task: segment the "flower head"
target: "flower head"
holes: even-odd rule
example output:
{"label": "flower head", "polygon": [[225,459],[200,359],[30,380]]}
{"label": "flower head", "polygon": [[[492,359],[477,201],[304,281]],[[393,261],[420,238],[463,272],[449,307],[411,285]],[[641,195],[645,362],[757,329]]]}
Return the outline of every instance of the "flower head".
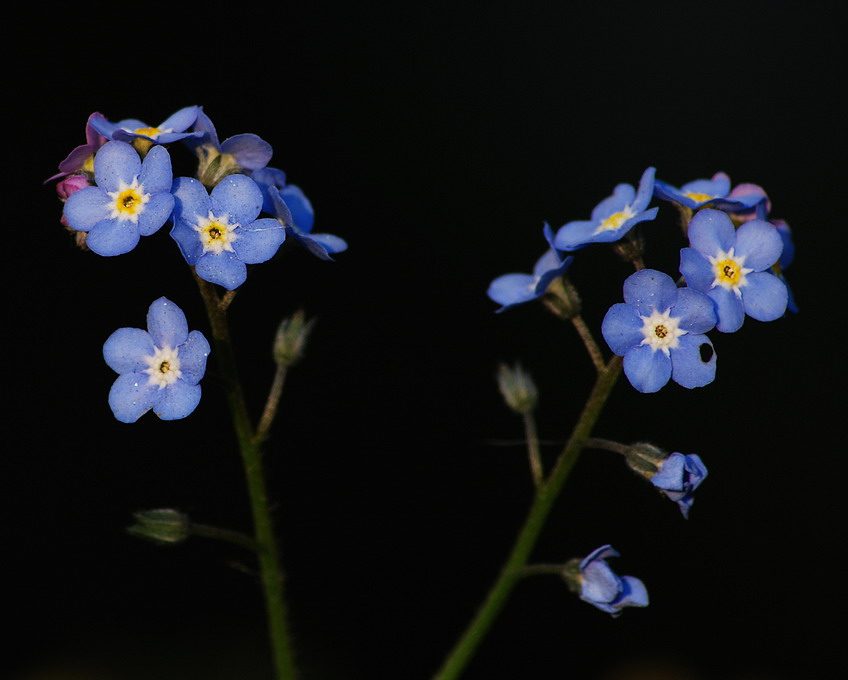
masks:
{"label": "flower head", "polygon": [[692,181],[678,188],[660,180],[656,180],[654,187],[654,195],[660,199],[672,202],[691,210],[709,207],[728,211],[745,213],[765,199],[765,193],[760,186],[749,184],[741,184],[731,192],[731,184],[729,176],[723,172],[718,172],[709,179],[700,179]]}
{"label": "flower head", "polygon": [[133,119],[127,119],[114,123],[102,116],[92,121],[92,125],[96,131],[107,139],[116,140],[132,143],[137,140],[144,140],[150,143],[161,144],[167,144],[190,137],[199,136],[197,132],[185,132],[196,120],[200,106],[190,106],[179,110],[157,126],[151,126],[139,120]]}
{"label": "flower head", "polygon": [[275,168],[263,168],[252,173],[251,176],[263,191],[263,211],[275,216],[285,227],[287,236],[292,238],[322,260],[332,260],[331,255],[347,250],[347,243],[340,237],[327,233],[312,233],[314,222],[314,212],[311,203],[298,186],[286,183],[285,172]]}
{"label": "flower head", "polygon": [[573,262],[573,256],[563,257],[554,245],[554,234],[547,222],[543,228],[543,234],[550,247],[535,264],[532,274],[514,273],[503,275],[492,281],[487,291],[488,297],[503,306],[497,312],[502,312],[509,308],[538,298],[544,295],[553,282],[561,277]]}
{"label": "flower head", "polygon": [[786,285],[771,272],[771,267],[779,260],[783,247],[780,235],[771,223],[757,219],[746,222],[737,229],[728,215],[718,210],[705,209],[698,212],[690,222],[688,233],[691,247],[682,249],[680,269],[689,287],[705,294],[714,302],[718,319],[715,327],[722,332],[734,332],[742,326],[746,314],[759,321],[772,321],[782,316],[787,308],[788,296]]}
{"label": "flower head", "polygon": [[602,323],[602,334],[613,352],[624,357],[623,367],[625,374],[636,389],[644,393],[657,392],[671,379],[686,388],[701,387],[713,381],[716,368],[716,359],[711,342],[704,334],[715,326],[716,318],[712,303],[705,295],[688,288],[679,288],[669,276],[656,270],[642,269],[630,276],[624,283],[624,303],[617,303],[608,310]]}
{"label": "flower head", "polygon": [[693,492],[707,476],[707,468],[697,454],[684,454],[674,451],[661,463],[658,471],[650,477],[650,482],[659,489],[671,500],[677,503],[684,517],[688,518],[688,514],[693,502]]}
{"label": "flower head", "polygon": [[555,242],[556,248],[566,251],[576,250],[592,243],[613,242],[620,240],[636,225],[641,222],[654,219],[659,209],[655,207],[648,210],[648,205],[653,195],[655,168],[649,167],[643,173],[637,190],[631,184],[620,184],[615,187],[612,195],[606,198],[593,209],[590,220],[568,222],[557,231]]}
{"label": "flower head", "polygon": [[564,575],[570,587],[578,592],[581,599],[616,617],[620,615],[623,608],[629,606],[644,607],[650,604],[646,588],[641,580],[632,576],[617,576],[605,561],[620,554],[609,545],[605,545],[595,550],[577,564],[575,569],[570,569],[568,564]]}
{"label": "flower head", "polygon": [[94,176],[96,185],[80,189],[68,197],[64,205],[64,217],[71,228],[88,233],[86,243],[93,252],[106,256],[114,256],[129,252],[136,246],[140,238],[155,233],[169,218],[175,201],[171,194],[172,174],[170,157],[166,149],[159,147],[152,149],[142,161],[134,147],[120,140],[107,143],[97,151],[94,160]]}
{"label": "flower head", "polygon": [[276,219],[269,218],[257,219],[262,207],[262,194],[256,183],[245,175],[235,174],[225,178],[208,193],[201,182],[193,178],[181,177],[174,180],[173,189],[176,202],[173,214],[174,224],[171,235],[178,244],[185,259],[202,279],[231,290],[239,286],[246,280],[248,264],[265,262],[274,256],[285,239],[285,230]]}
{"label": "flower head", "polygon": [[75,147],[65,159],[57,166],[60,172],[44,181],[46,182],[64,177],[68,175],[85,172],[93,173],[93,158],[98,149],[108,141],[106,137],[97,132],[93,125],[94,120],[106,120],[102,114],[95,112],[90,115],[87,121],[85,130],[86,144]]}
{"label": "flower head", "polygon": [[184,418],[194,411],[200,401],[201,389],[199,383],[205,372],[207,358],[211,350],[208,342],[200,331],[189,331],[185,315],[179,307],[163,296],[151,304],[147,316],[147,331],[136,328],[119,328],[109,337],[103,347],[103,355],[107,365],[119,374],[109,393],[109,404],[117,420],[128,423],[134,422],[151,409],[160,419],[171,420]]}

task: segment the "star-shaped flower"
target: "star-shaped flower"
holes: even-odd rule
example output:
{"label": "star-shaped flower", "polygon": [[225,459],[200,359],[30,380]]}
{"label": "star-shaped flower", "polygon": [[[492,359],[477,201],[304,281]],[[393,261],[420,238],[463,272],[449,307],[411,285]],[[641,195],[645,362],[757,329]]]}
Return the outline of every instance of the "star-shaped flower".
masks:
{"label": "star-shaped flower", "polygon": [[647,209],[654,192],[655,168],[649,167],[643,173],[637,190],[630,184],[620,184],[615,187],[612,195],[606,198],[593,209],[590,220],[568,222],[556,232],[555,247],[564,251],[572,251],[593,243],[606,243],[618,241],[640,222],[655,219],[658,207]]}
{"label": "star-shaped flower", "polygon": [[772,321],[782,316],[787,308],[788,296],[786,285],[771,272],[771,267],[779,260],[783,247],[783,242],[775,227],[767,221],[755,219],[744,223],[737,230],[729,216],[720,210],[703,209],[694,216],[689,225],[688,232],[691,247],[682,249],[680,269],[689,287],[705,294],[715,303],[718,320],[715,328],[722,332],[734,332],[742,326],[746,314],[759,321]]}
{"label": "star-shaped flower", "polygon": [[68,196],[64,206],[63,215],[68,225],[75,230],[87,232],[86,244],[95,253],[106,256],[114,256],[130,252],[137,244],[141,236],[148,236],[154,233],[169,219],[175,201],[171,193],[172,173],[170,157],[166,149],[159,147],[153,148],[142,161],[134,147],[122,141],[112,141],[99,148],[94,159],[94,175],[96,186],[85,187]]}
{"label": "star-shaped flower", "polygon": [[701,387],[713,381],[716,369],[716,358],[711,342],[704,334],[713,328],[717,320],[712,302],[705,295],[690,288],[679,288],[669,276],[656,270],[642,269],[627,278],[624,284],[624,303],[617,303],[608,310],[602,323],[602,334],[614,354],[624,357],[623,368],[628,379],[637,390],[644,393],[657,392],[671,379],[686,388]]}
{"label": "star-shaped flower", "polygon": [[136,328],[120,328],[109,337],[103,347],[103,355],[107,364],[119,374],[109,393],[109,404],[116,418],[122,422],[133,423],[151,409],[164,421],[184,418],[194,411],[200,401],[201,389],[199,383],[205,372],[207,358],[211,350],[208,342],[200,331],[189,331],[185,315],[180,308],[168,299],[162,297],[152,303],[147,314],[147,331]]}

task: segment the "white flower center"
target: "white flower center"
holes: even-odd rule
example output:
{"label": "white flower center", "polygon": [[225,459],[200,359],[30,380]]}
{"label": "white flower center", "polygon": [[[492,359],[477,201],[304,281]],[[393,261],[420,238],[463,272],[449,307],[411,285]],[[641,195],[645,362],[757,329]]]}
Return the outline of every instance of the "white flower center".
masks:
{"label": "white flower center", "polygon": [[140,185],[136,176],[130,184],[120,181],[118,190],[114,192],[106,192],[112,200],[110,217],[122,221],[128,221],[136,224],[141,213],[150,199],[150,195],[144,192],[144,186]]}
{"label": "white flower center", "polygon": [[662,350],[667,357],[671,349],[675,349],[679,343],[678,338],[688,332],[679,327],[679,317],[671,317],[668,309],[661,313],[655,309],[650,316],[640,316],[643,322],[642,331],[644,338],[640,344],[650,346],[654,351]]}
{"label": "white flower center", "polygon": [[199,234],[204,253],[209,252],[219,254],[223,251],[234,252],[232,243],[238,239],[238,233],[234,231],[240,224],[230,224],[228,214],[218,218],[210,211],[207,218],[199,217],[197,223],[193,228]]}
{"label": "white flower center", "polygon": [[599,224],[595,230],[594,234],[598,234],[607,231],[612,231],[620,228],[623,223],[637,214],[628,204],[624,209],[609,216]]}
{"label": "white flower center", "polygon": [[155,347],[153,355],[144,358],[149,367],[143,371],[149,375],[148,382],[149,385],[157,385],[161,389],[174,383],[177,379],[181,377],[180,362],[177,348],[173,349],[166,345],[162,348]]}
{"label": "white flower center", "polygon": [[710,256],[709,259],[713,267],[715,277],[712,283],[712,287],[719,286],[734,292],[737,296],[741,296],[741,288],[747,285],[746,275],[754,270],[744,267],[746,256],[736,256],[732,247],[726,252],[719,250],[715,257]]}

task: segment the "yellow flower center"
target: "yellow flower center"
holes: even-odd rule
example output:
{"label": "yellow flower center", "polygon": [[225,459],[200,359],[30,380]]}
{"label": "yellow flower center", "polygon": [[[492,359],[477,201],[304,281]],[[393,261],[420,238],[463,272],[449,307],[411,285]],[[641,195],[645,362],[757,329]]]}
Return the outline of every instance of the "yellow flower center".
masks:
{"label": "yellow flower center", "polygon": [[155,139],[158,135],[162,134],[163,131],[156,127],[148,127],[144,128],[139,128],[134,131],[135,134],[143,135]]}
{"label": "yellow flower center", "polygon": [[234,252],[232,244],[238,237],[238,233],[234,231],[239,225],[235,224],[229,224],[229,216],[217,217],[210,211],[207,218],[198,218],[197,224],[193,227],[199,234],[204,253],[211,252],[218,254],[224,251]]}
{"label": "yellow flower center", "polygon": [[703,203],[709,201],[715,197],[704,193],[696,192],[688,192],[683,194],[685,196],[689,198],[697,203]]}
{"label": "yellow flower center", "polygon": [[135,177],[130,185],[120,181],[118,191],[107,193],[112,200],[110,217],[123,221],[128,221],[134,224],[138,222],[139,215],[143,212],[145,205],[149,200],[150,196],[144,192],[144,187],[138,183],[138,177]]}
{"label": "yellow flower center", "polygon": [[597,234],[606,231],[612,231],[620,228],[623,223],[635,215],[634,211],[627,205],[623,210],[610,215],[599,224],[594,233]]}
{"label": "yellow flower center", "polygon": [[730,248],[727,252],[720,251],[716,257],[709,257],[710,261],[713,267],[714,277],[713,286],[721,286],[728,290],[732,290],[740,294],[739,289],[747,284],[746,275],[754,270],[744,267],[745,256],[735,256],[734,248]]}

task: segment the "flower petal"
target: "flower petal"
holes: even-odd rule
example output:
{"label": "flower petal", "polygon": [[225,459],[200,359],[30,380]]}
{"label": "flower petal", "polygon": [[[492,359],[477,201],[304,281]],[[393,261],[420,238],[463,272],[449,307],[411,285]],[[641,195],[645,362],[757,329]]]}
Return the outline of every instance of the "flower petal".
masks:
{"label": "flower petal", "polygon": [[501,276],[492,281],[487,291],[488,298],[504,306],[503,309],[535,299],[535,277],[528,274],[520,274],[516,273]]}
{"label": "flower petal", "polygon": [[260,213],[263,203],[262,193],[257,184],[245,175],[236,174],[227,176],[214,187],[210,195],[214,214],[219,217],[225,214],[230,216],[230,222],[245,225],[252,223]]}
{"label": "flower petal", "polygon": [[191,225],[196,224],[198,217],[207,218],[212,207],[212,202],[204,186],[199,180],[188,177],[179,177],[174,180],[171,191],[175,198],[174,211],[174,220],[184,219]]}
{"label": "flower petal", "polygon": [[164,147],[156,145],[150,149],[143,162],[138,181],[143,185],[145,192],[152,194],[171,191],[173,180],[173,175],[170,155]]}
{"label": "flower petal", "polygon": [[264,262],[272,258],[285,240],[286,231],[278,220],[270,218],[263,218],[246,226],[242,226],[237,229],[238,238],[233,242],[233,249],[240,260],[247,264],[254,264]]}
{"label": "flower petal", "polygon": [[111,369],[120,374],[131,372],[141,372],[148,367],[145,357],[152,356],[155,350],[153,341],[149,333],[141,329],[135,328],[120,328],[112,333],[104,344],[103,349],[104,360]]}
{"label": "flower petal", "polygon": [[581,599],[594,603],[610,603],[617,599],[621,591],[621,580],[602,559],[591,563],[581,570],[584,578],[581,589]]}
{"label": "flower petal", "polygon": [[299,187],[295,185],[289,185],[280,189],[279,193],[289,210],[295,226],[303,233],[311,233],[314,223],[314,211],[310,202]]}
{"label": "flower petal", "polygon": [[766,322],[775,320],[783,316],[788,305],[788,288],[782,280],[769,272],[761,272],[746,275],[747,284],[743,290],[742,301],[745,313],[756,320]]}
{"label": "flower petal", "polygon": [[163,420],[173,420],[185,418],[195,410],[201,399],[201,385],[193,385],[180,379],[154,394],[152,408],[158,417]]}
{"label": "flower petal", "polygon": [[643,173],[641,177],[636,195],[631,207],[635,212],[639,213],[645,211],[651,200],[654,192],[655,172],[655,167],[648,167]]}
{"label": "flower petal", "polygon": [[171,216],[173,209],[175,200],[172,194],[168,193],[159,193],[151,196],[138,218],[138,227],[141,236],[148,236],[159,230]]}
{"label": "flower petal", "polygon": [[169,129],[175,132],[182,132],[188,129],[196,121],[201,107],[195,106],[189,106],[181,109],[170,116],[158,126],[161,129]]}
{"label": "flower petal", "polygon": [[115,256],[127,253],[134,249],[140,238],[140,232],[138,226],[128,221],[121,221],[111,218],[102,221],[95,225],[88,233],[85,244],[94,252],[103,256]]}
{"label": "flower petal", "polygon": [[179,346],[179,357],[181,374],[181,379],[190,384],[197,384],[205,374],[207,359],[211,351],[209,342],[200,331],[195,330],[190,332],[187,341]]}
{"label": "flower petal", "polygon": [[188,324],[184,313],[176,304],[164,297],[160,297],[150,305],[147,315],[147,321],[148,331],[155,345],[160,348],[168,347],[174,349],[188,340]]}
{"label": "flower petal", "polygon": [[743,325],[745,313],[744,305],[741,298],[736,293],[721,286],[716,286],[707,292],[708,297],[712,299],[715,304],[717,317],[716,329],[724,333],[735,332]]}
{"label": "flower petal", "polygon": [[[706,335],[688,334],[678,338],[678,346],[674,349],[670,350],[672,371],[671,377],[675,382],[688,389],[705,386],[715,380],[716,366],[716,355],[712,343]],[[707,361],[703,360],[703,355],[708,355]],[[708,346],[708,350],[704,348],[704,344]]]}
{"label": "flower petal", "polygon": [[637,346],[628,350],[624,356],[623,366],[625,374],[635,389],[644,393],[651,393],[656,392],[668,383],[672,373],[672,360],[664,352],[655,350],[649,346]]}
{"label": "flower petal", "polygon": [[89,231],[98,223],[108,218],[111,213],[109,206],[109,196],[99,187],[91,186],[73,193],[64,204],[63,213],[69,225],[74,229],[80,231]]}
{"label": "flower petal", "polygon": [[633,202],[636,196],[636,191],[632,185],[624,183],[618,185],[613,189],[613,194],[600,202],[593,210],[591,214],[592,220],[596,225],[615,213],[621,212]]}
{"label": "flower petal", "polygon": [[753,220],[743,224],[737,231],[735,255],[745,257],[744,266],[759,272],[769,268],[779,260],[783,247],[783,242],[777,230],[771,223],[761,220]]}
{"label": "flower petal", "polygon": [[208,252],[203,254],[197,261],[195,268],[197,275],[207,281],[221,286],[232,291],[246,281],[247,271],[246,264],[237,258],[234,253],[224,252],[219,254]]}
{"label": "flower petal", "polygon": [[113,192],[119,190],[121,182],[130,183],[141,174],[142,162],[135,148],[129,144],[119,141],[110,141],[100,148],[95,156],[94,165],[95,178],[97,185],[107,192]]}
{"label": "flower petal", "polygon": [[155,394],[159,389],[157,385],[149,385],[147,374],[136,372],[121,374],[113,384],[109,392],[108,403],[116,419],[122,422],[129,423],[135,422],[145,413],[152,408]]}
{"label": "flower petal", "polygon": [[719,250],[726,252],[735,245],[736,235],[734,226],[729,216],[724,212],[712,209],[701,209],[691,220],[688,229],[689,244],[705,256],[714,256]]}
{"label": "flower petal", "polygon": [[679,268],[685,279],[688,286],[700,292],[705,293],[711,289],[715,280],[715,273],[709,261],[697,250],[693,248],[682,248],[680,252],[680,264]]}
{"label": "flower petal", "polygon": [[678,289],[674,281],[665,273],[651,269],[641,269],[627,278],[623,285],[624,301],[635,306],[640,315],[648,316],[655,310],[662,312],[670,308],[675,304],[678,294]]}
{"label": "flower petal", "polygon": [[190,224],[183,219],[180,219],[175,222],[173,227],[170,232],[170,236],[176,241],[187,263],[191,266],[195,266],[198,259],[202,254],[203,249],[197,232],[192,228]]}
{"label": "flower petal", "polygon": [[567,251],[575,250],[584,246],[591,242],[598,226],[598,221],[571,221],[560,227],[555,236],[555,245],[557,249]]}
{"label": "flower petal", "polygon": [[635,577],[626,575],[621,577],[622,588],[621,597],[613,604],[619,609],[629,606],[644,607],[649,605],[649,599],[647,590],[642,581]]}
{"label": "flower petal", "polygon": [[642,321],[635,306],[624,303],[616,303],[608,310],[603,320],[601,329],[603,337],[615,355],[624,356],[629,349],[639,345],[644,338],[642,331]]}
{"label": "flower petal", "polygon": [[221,152],[232,155],[235,159],[239,166],[247,170],[258,170],[264,168],[271,159],[273,152],[271,145],[253,133],[245,133],[232,136],[224,141],[221,146]]}
{"label": "flower petal", "polygon": [[691,288],[683,288],[678,291],[677,300],[671,312],[672,316],[679,318],[678,326],[689,333],[704,334],[716,326],[717,318],[713,303],[707,296]]}

